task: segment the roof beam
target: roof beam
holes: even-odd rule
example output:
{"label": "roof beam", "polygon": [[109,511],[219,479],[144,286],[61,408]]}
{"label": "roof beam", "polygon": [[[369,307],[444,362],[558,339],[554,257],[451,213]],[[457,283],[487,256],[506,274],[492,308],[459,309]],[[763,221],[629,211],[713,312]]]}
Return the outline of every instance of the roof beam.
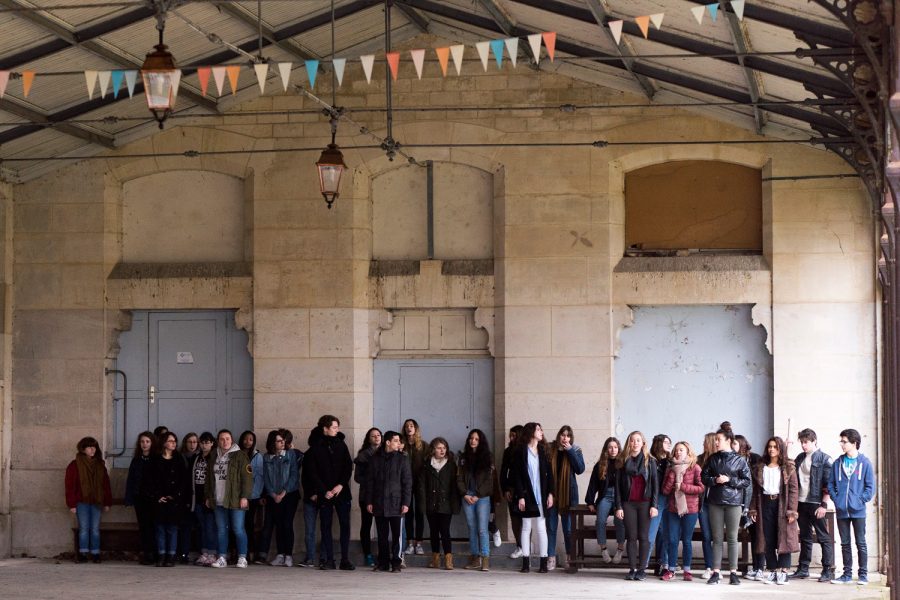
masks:
{"label": "roof beam", "polygon": [[[754,103],[753,110],[757,133],[761,135],[767,120],[766,115],[757,104],[761,94],[759,82],[754,71],[746,66],[744,57],[739,55],[738,60],[744,74],[750,96]],[[719,0],[720,7],[725,14],[735,51],[740,54],[747,54],[750,50],[750,45],[748,37],[736,15],[732,12],[725,12],[725,0]]]}
{"label": "roof beam", "polygon": [[485,8],[501,31],[508,36],[513,36],[517,25],[516,21],[513,18],[496,0],[478,0],[478,3]]}
{"label": "roof beam", "polygon": [[[285,39],[281,40],[276,38],[275,31],[266,25],[262,25],[262,35],[264,39],[268,40],[286,52],[301,60],[316,59],[321,58],[305,47],[291,39]],[[214,5],[224,13],[234,18],[244,24],[252,27],[254,31],[258,31],[259,26],[258,17],[255,17],[239,5],[229,1],[224,2],[215,2]]]}
{"label": "roof beam", "polygon": [[[6,112],[31,121],[35,127],[30,133],[42,130],[46,128],[51,128],[57,131],[110,149],[115,147],[115,141],[114,137],[79,124],[54,122],[53,116],[44,114],[25,105],[21,101],[8,97],[0,101],[0,109]],[[16,127],[0,133],[0,143],[8,142],[16,137],[7,138],[5,134],[20,128]],[[29,124],[23,127],[31,127]]]}
{"label": "roof beam", "polygon": [[648,99],[652,100],[657,90],[655,84],[644,76],[634,73],[632,67],[636,54],[629,40],[622,38],[621,43],[617,43],[609,28],[604,25],[609,15],[609,10],[606,0],[587,0],[587,4],[597,23],[606,36],[608,40],[616,50],[629,72],[641,88]]}
{"label": "roof beam", "polygon": [[397,3],[396,6],[410,22],[414,24],[418,29],[420,33],[429,33],[430,19],[419,11],[401,3]]}

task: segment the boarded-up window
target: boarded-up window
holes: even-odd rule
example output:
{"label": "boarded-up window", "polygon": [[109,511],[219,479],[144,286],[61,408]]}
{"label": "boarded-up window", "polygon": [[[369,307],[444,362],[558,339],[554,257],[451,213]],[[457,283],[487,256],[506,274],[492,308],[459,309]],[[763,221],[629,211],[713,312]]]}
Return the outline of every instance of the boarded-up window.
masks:
{"label": "boarded-up window", "polygon": [[625,238],[627,251],[640,251],[696,249],[713,250],[735,250],[758,254],[762,249],[762,191],[760,170],[734,164],[716,161],[674,161],[649,166],[627,173],[625,180]]}

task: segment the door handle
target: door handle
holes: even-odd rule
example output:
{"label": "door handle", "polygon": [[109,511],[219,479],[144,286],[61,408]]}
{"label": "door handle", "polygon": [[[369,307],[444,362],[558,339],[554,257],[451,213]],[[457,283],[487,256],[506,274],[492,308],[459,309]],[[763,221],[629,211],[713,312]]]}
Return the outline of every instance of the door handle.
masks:
{"label": "door handle", "polygon": [[155,386],[151,385],[149,388],[149,400],[150,404],[154,404],[155,403],[156,395],[156,390]]}

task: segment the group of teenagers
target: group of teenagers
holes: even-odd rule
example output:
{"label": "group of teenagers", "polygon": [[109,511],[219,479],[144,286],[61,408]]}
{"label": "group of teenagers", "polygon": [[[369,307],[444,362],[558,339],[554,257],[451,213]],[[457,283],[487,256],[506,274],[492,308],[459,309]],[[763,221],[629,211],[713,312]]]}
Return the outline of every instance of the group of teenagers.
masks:
{"label": "group of teenagers", "polygon": [[[270,430],[262,453],[252,431],[243,432],[236,442],[228,430],[185,435],[180,447],[177,435],[163,427],[139,434],[126,483],[125,505],[135,507],[142,547],[142,563],[163,567],[188,563],[194,529],[199,531],[200,553],[193,564],[218,568],[227,566],[230,539],[234,540],[237,568],[246,568],[250,556],[258,564],[293,566],[294,517],[302,501],[306,554],[298,566],[354,570],[349,553],[351,498],[350,477],[359,484],[360,539],[366,564],[378,571],[401,572],[405,554],[423,554],[424,522],[428,520],[432,568],[454,569],[450,530],[451,518],[462,509],[469,529],[469,557],[465,569],[489,571],[491,537],[500,545],[494,516],[499,505],[506,501],[517,546],[510,558],[521,558],[521,572],[530,572],[532,554],[539,556],[539,573],[555,569],[557,533],[561,525],[566,553],[571,553],[572,508],[580,503],[576,477],[585,471],[584,457],[568,424],[548,443],[539,422],[513,426],[498,470],[485,433],[473,428],[457,456],[442,436],[425,443],[417,421],[408,418],[399,432],[370,428],[354,460],[335,416],[323,415],[310,433],[306,451],[295,448],[289,429]],[[814,532],[822,551],[821,582],[852,583],[852,533],[857,547],[857,584],[867,584],[866,505],[875,495],[875,475],[871,462],[859,452],[861,437],[855,429],[840,432],[843,454],[835,461],[818,448],[816,433],[806,428],[797,434],[803,451],[791,461],[785,440],[774,435],[767,442],[762,456],[752,453],[750,444],[724,421],[718,431],[705,435],[702,454],[696,455],[690,443],[658,434],[649,445],[641,431],[630,432],[623,445],[614,436],[607,439],[592,472],[584,501],[597,518],[597,538],[604,563],[619,563],[627,554],[630,582],[646,580],[652,544],[656,544],[656,576],[671,582],[679,571],[684,581],[692,581],[692,535],[700,522],[706,583],[716,584],[725,577],[720,568],[727,545],[728,583],[738,586],[738,530],[747,529],[754,547],[753,563],[744,578],[781,585],[792,579],[809,577]],[[66,502],[79,521],[79,562],[100,561],[99,515],[112,504],[109,478],[98,442],[88,436],[77,443],[77,454],[66,470]],[[834,506],[843,555],[843,575],[835,577],[834,552],[825,517],[829,498]],[[332,533],[333,514],[338,516],[341,560],[335,563]],[[617,543],[613,556],[607,548],[606,523],[612,517]],[[800,552],[798,569],[789,574],[793,552]],[[377,557],[372,553],[372,522],[377,530]],[[274,531],[276,555],[267,560]],[[317,559],[316,520],[322,537]],[[682,569],[678,569],[678,544],[682,544]],[[261,510],[263,525],[257,534],[255,524]]]}

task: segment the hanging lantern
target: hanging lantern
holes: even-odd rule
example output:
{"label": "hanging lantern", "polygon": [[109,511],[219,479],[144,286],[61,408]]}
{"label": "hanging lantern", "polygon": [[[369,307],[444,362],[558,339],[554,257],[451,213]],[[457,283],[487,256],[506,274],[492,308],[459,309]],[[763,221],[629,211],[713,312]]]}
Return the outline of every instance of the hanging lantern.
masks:
{"label": "hanging lantern", "polygon": [[319,176],[320,190],[326,202],[328,209],[332,207],[334,200],[338,197],[339,193],[341,178],[346,166],[343,159],[343,155],[336,144],[332,141],[322,153],[316,164]]}
{"label": "hanging lantern", "polygon": [[165,120],[171,113],[174,108],[177,95],[177,88],[180,78],[173,56],[160,38],[160,43],[155,46],[155,50],[147,54],[141,69],[141,73],[146,97],[149,109],[153,114],[161,130]]}

